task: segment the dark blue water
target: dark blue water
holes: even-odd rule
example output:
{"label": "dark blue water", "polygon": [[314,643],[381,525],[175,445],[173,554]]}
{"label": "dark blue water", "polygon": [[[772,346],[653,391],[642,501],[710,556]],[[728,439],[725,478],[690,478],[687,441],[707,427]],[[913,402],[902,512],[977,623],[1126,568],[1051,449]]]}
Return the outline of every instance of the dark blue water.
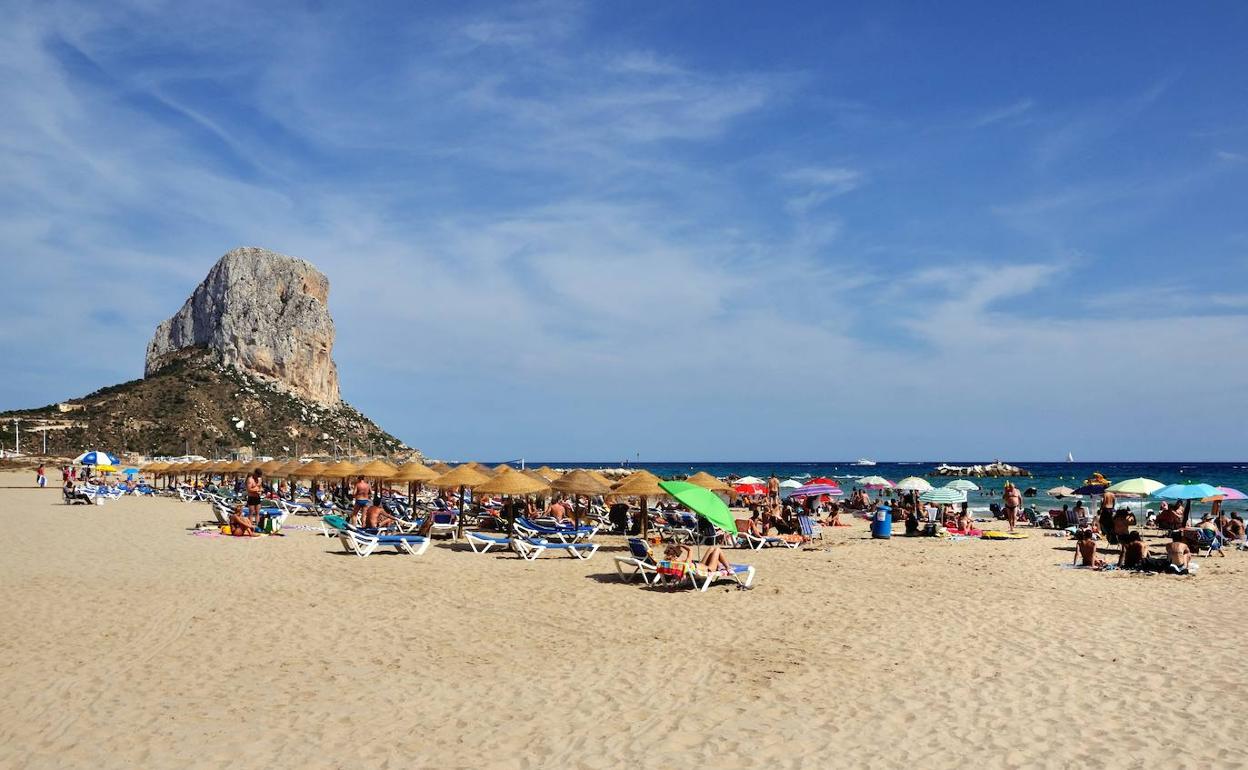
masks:
{"label": "dark blue water", "polygon": [[[968,495],[971,501],[985,503],[998,497],[1007,479],[1024,488],[1035,487],[1040,491],[1034,501],[1043,506],[1061,503],[1044,493],[1049,489],[1061,486],[1077,488],[1096,471],[1113,481],[1143,476],[1164,483],[1204,482],[1216,486],[1226,486],[1248,492],[1248,461],[1230,463],[1071,462],[1067,463],[1038,463],[1010,462],[1032,473],[1032,478],[970,478],[981,487],[981,492]],[[793,478],[799,481],[818,476],[825,476],[841,480],[841,486],[849,490],[855,479],[868,475],[879,475],[895,482],[907,476],[928,477],[934,486],[940,486],[952,479],[928,476],[940,464],[935,462],[880,462],[873,466],[858,466],[852,461],[833,461],[794,463],[764,462],[642,462],[630,465],[612,463],[542,461],[525,463],[529,467],[547,465],[557,468],[581,467],[592,468],[641,467],[661,477],[684,476],[700,470],[719,477],[753,475],[764,479],[773,474],[782,479]],[[1247,500],[1223,503],[1226,510],[1248,510]],[[949,465],[966,466],[987,462],[980,461],[948,461]],[[1208,508],[1197,504],[1194,509]]]}

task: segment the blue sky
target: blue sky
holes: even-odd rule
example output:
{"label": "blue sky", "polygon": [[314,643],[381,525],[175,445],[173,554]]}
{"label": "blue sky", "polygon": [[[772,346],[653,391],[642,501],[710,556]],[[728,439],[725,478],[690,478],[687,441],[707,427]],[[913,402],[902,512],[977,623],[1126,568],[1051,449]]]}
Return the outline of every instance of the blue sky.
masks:
{"label": "blue sky", "polygon": [[330,276],[344,397],[411,444],[445,458],[690,459],[1059,459],[1245,459],[1248,293],[1248,7],[1240,3],[1052,3],[1030,9],[1002,3],[403,3],[209,4],[8,2],[0,38],[0,300],[2,304],[0,407],[34,406],[141,375],[145,341],[227,249],[253,244],[309,259]]}

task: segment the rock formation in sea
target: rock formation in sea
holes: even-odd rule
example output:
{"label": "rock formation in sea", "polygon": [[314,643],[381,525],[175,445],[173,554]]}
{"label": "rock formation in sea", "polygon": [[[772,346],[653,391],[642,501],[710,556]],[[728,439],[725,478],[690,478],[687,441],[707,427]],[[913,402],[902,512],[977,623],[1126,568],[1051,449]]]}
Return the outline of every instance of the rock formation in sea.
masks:
{"label": "rock formation in sea", "polygon": [[209,350],[222,363],[274,383],[300,397],[331,407],[340,402],[338,374],[331,355],[336,332],[327,306],[329,286],[328,278],[307,261],[252,246],[232,250],[218,261],[176,314],[159,325],[147,348],[145,375],[149,377],[169,363],[172,354],[191,347]]}

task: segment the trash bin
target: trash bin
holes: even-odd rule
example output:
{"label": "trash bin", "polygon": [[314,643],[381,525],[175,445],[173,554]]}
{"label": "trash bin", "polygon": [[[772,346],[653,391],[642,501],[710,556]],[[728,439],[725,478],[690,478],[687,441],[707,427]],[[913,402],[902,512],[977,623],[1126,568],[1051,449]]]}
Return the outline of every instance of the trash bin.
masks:
{"label": "trash bin", "polygon": [[891,539],[892,521],[891,508],[884,506],[880,506],[876,511],[873,519],[871,523],[871,533],[873,538],[882,539]]}

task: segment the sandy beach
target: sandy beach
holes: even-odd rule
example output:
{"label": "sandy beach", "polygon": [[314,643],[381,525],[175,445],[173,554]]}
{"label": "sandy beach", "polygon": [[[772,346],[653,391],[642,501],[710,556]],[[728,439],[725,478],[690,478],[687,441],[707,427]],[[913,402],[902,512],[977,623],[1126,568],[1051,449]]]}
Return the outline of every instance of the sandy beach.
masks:
{"label": "sandy beach", "polygon": [[731,557],[757,566],[755,589],[651,590],[617,581],[612,557],[625,552],[622,538],[604,537],[602,550],[586,563],[555,554],[531,564],[508,555],[474,555],[464,545],[439,542],[421,557],[380,554],[361,560],[315,532],[289,527],[284,536],[248,540],[190,535],[187,529],[211,516],[208,505],[129,497],[101,506],[64,507],[58,488],[34,489],[28,473],[0,473],[0,534],[6,546],[1,566],[0,767],[416,767],[461,768],[767,767],[1144,766],[1197,767],[1242,765],[1242,754],[1209,717],[1236,719],[1248,704],[1248,673],[1235,660],[1248,627],[1235,598],[1248,586],[1243,553],[1203,560],[1197,577],[1070,571],[1071,543],[1038,532],[1022,541],[870,540],[865,523],[827,532],[826,546],[803,550],[733,551]]}

